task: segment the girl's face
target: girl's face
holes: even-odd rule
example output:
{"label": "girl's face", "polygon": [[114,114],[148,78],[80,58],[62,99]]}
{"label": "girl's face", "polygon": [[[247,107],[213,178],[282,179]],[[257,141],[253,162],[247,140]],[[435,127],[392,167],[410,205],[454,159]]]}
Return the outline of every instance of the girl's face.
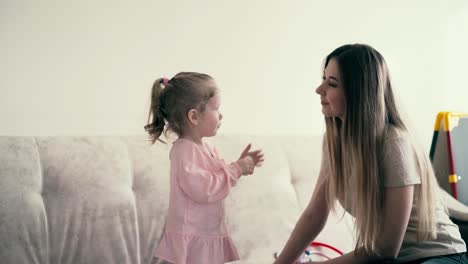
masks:
{"label": "girl's face", "polygon": [[221,102],[220,97],[217,92],[208,102],[206,105],[204,112],[201,113],[200,124],[199,122],[200,135],[203,137],[210,137],[216,135],[218,128],[220,127],[223,116],[219,111],[220,104]]}
{"label": "girl's face", "polygon": [[338,117],[341,119],[343,119],[345,112],[345,98],[340,76],[338,65],[335,59],[330,59],[324,71],[322,79],[322,83],[316,88],[316,93],[320,95],[321,102],[322,108],[322,112],[325,117]]}

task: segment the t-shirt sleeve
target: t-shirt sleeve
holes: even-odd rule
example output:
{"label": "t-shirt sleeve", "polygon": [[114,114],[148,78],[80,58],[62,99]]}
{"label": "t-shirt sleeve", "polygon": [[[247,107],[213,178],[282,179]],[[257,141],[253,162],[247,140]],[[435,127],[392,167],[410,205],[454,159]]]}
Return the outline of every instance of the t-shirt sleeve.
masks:
{"label": "t-shirt sleeve", "polygon": [[384,147],[383,164],[383,168],[384,187],[398,187],[417,184],[421,184],[421,179],[417,167],[417,159],[415,150],[409,138],[404,135],[397,135],[399,136],[392,137],[386,140]]}

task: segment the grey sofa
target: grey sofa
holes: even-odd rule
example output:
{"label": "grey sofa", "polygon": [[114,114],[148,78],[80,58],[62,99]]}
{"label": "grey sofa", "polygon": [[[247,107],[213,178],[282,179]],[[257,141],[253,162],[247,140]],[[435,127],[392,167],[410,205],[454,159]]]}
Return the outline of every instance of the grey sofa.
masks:
{"label": "grey sofa", "polygon": [[[147,264],[160,262],[153,257],[154,250],[163,231],[168,203],[169,177],[169,165],[168,156],[170,145],[158,144],[150,146],[145,135],[135,136],[65,137],[0,137],[0,262],[7,264],[94,264],[98,263]],[[257,169],[254,175],[242,178],[226,201],[226,223],[243,259],[238,263],[272,263],[272,254],[282,248],[312,192],[318,173],[320,162],[321,136],[274,137],[241,135],[221,135],[210,140],[227,160],[235,160],[246,144],[252,142],[254,148],[263,148],[266,160],[263,167]],[[353,249],[352,223],[348,215],[339,212],[330,218],[318,241],[328,243],[346,252]],[[451,207],[452,213],[460,218],[465,217],[466,207],[455,202]]]}

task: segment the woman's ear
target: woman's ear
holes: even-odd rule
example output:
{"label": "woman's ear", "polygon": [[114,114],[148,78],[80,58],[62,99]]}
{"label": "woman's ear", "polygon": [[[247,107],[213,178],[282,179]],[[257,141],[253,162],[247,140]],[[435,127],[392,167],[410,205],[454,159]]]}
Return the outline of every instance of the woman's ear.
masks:
{"label": "woman's ear", "polygon": [[190,109],[187,115],[188,120],[191,125],[198,125],[199,119],[199,114],[197,110],[195,109]]}

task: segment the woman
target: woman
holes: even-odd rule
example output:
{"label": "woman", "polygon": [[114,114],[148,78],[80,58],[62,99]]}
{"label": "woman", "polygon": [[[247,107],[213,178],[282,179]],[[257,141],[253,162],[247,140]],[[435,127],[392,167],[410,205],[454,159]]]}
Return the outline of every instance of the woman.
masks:
{"label": "woman", "polygon": [[292,263],[297,259],[311,241],[319,234],[326,222],[329,212],[333,210],[337,201],[354,217],[357,243],[354,251],[340,257],[325,262],[328,263],[468,263],[464,255],[467,247],[461,237],[457,226],[452,223],[438,194],[439,189],[428,157],[420,150],[414,147],[410,134],[402,120],[396,106],[386,64],[381,54],[368,45],[355,44],[339,47],[326,57],[323,75],[323,81],[315,92],[320,95],[323,115],[325,116],[326,132],[324,139],[322,161],[319,179],[309,204],[298,221],[287,243],[275,263],[279,264]]}

